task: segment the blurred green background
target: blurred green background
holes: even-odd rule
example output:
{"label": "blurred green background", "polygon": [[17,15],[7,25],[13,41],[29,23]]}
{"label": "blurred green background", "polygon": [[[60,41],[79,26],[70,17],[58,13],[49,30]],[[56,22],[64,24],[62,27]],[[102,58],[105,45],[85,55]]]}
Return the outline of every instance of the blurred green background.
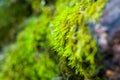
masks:
{"label": "blurred green background", "polygon": [[47,27],[49,23],[48,21],[51,19],[52,15],[52,10],[55,3],[55,1],[51,0],[52,1],[48,0],[0,0],[0,80],[54,80],[54,78],[59,77],[60,73],[59,74],[58,62],[57,58],[54,53],[56,53],[55,52],[51,50],[52,46],[50,46],[49,39],[49,30]]}

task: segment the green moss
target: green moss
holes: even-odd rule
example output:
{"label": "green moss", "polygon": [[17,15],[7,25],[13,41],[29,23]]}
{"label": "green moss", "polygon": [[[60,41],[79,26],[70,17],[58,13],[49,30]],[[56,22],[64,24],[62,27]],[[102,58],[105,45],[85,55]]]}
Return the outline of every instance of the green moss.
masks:
{"label": "green moss", "polygon": [[[90,21],[95,22],[99,22],[99,17],[101,16],[102,12],[102,11],[107,0],[56,0],[58,1],[52,0],[24,0],[31,6],[33,15],[25,21],[23,21],[23,24],[25,24],[24,28],[19,33],[17,36],[16,41],[10,46],[8,48],[6,52],[4,52],[5,56],[4,63],[2,66],[0,74],[0,79],[3,80],[51,80],[60,74],[58,67],[59,66],[61,69],[61,73],[65,80],[84,80],[89,79],[93,80],[97,80],[100,78],[97,76],[97,72],[96,70],[98,66],[97,65],[95,61],[96,60],[95,55],[97,54],[98,50],[95,38],[91,36],[90,27],[86,24]],[[20,16],[19,17],[23,16],[16,13],[23,8],[16,9],[18,8],[14,7],[14,10],[18,10],[14,13]],[[59,61],[59,65],[58,66],[58,61]],[[22,19],[17,19],[20,20]]]}
{"label": "green moss", "polygon": [[97,0],[96,2],[88,0],[83,0],[81,1],[76,3],[71,6],[70,6],[64,10],[61,14],[57,16],[53,23],[53,41],[54,49],[58,51],[58,55],[59,54],[61,58],[60,61],[64,63],[65,62],[61,59],[65,58],[65,61],[67,61],[67,64],[65,64],[71,68],[71,69],[75,69],[75,73],[76,75],[80,75],[84,77],[86,79],[91,77],[95,75],[96,73],[95,54],[96,56],[97,50],[97,46],[96,41],[92,38],[91,34],[87,25],[88,20],[90,20],[96,22],[100,16],[101,14],[102,9],[103,9],[106,2],[106,0]]}
{"label": "green moss", "polygon": [[40,17],[36,19],[37,18],[31,18],[27,25],[26,24],[26,28],[19,34],[17,38],[17,42],[12,46],[10,46],[10,48],[7,52],[6,61],[5,59],[5,64],[3,66],[2,72],[0,76],[1,76],[0,79],[3,80],[53,80],[51,79],[59,75],[58,67],[57,66],[56,61],[54,61],[54,59],[50,57],[51,51],[49,51],[49,45],[47,41],[48,41],[47,34],[47,26],[46,26],[48,22],[42,22],[43,18],[45,19],[49,19],[47,17],[41,16]]}

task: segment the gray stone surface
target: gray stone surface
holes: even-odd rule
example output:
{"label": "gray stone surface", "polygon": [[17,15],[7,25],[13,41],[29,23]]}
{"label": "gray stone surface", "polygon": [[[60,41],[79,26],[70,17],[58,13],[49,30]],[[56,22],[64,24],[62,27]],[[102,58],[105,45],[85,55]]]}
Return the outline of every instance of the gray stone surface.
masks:
{"label": "gray stone surface", "polygon": [[109,0],[105,8],[102,16],[100,20],[101,21],[101,25],[103,25],[107,27],[109,28],[107,29],[113,29],[115,27],[119,27],[120,25],[120,0]]}

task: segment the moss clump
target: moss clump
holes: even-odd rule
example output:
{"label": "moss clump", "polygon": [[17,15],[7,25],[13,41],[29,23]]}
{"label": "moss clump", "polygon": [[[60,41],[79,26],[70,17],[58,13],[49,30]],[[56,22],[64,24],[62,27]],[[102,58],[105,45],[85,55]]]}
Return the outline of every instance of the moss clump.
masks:
{"label": "moss clump", "polygon": [[[60,73],[58,68],[58,61],[59,61],[60,65],[59,66],[61,69],[61,73],[63,76],[65,80],[85,80],[89,79],[94,80],[99,80],[96,69],[97,69],[97,65],[95,61],[95,54],[96,56],[98,50],[97,45],[95,38],[91,36],[90,27],[86,24],[90,21],[97,22],[99,17],[101,16],[102,10],[103,9],[106,2],[106,0],[56,0],[58,1],[52,0],[24,0],[30,5],[32,9],[32,13],[31,17],[24,22],[22,23],[26,25],[24,27],[17,36],[16,42],[13,43],[5,53],[6,54],[4,62],[1,69],[0,78],[2,80],[48,80],[57,79],[54,77],[59,76]],[[58,57],[61,58],[58,60]]]}
{"label": "moss clump", "polygon": [[[95,56],[97,52],[97,46],[96,42],[92,36],[87,25],[88,20],[95,21],[100,17],[102,9],[103,9],[106,2],[106,0],[102,1],[104,0],[90,1],[92,0],[81,0],[81,1],[74,4],[73,4],[64,10],[62,14],[58,15],[54,21],[53,22],[53,39],[54,49],[57,50],[59,55],[60,55],[61,59],[60,58],[61,64],[64,64],[71,69],[73,69],[73,70],[76,75],[80,75],[84,79],[89,79],[96,74],[96,69]],[[70,70],[68,70],[68,77],[69,76],[72,74],[69,74]],[[81,78],[77,79],[79,80]],[[62,68],[63,70],[63,67]]]}
{"label": "moss clump", "polygon": [[40,16],[40,17],[36,19],[37,18],[31,18],[27,23],[29,24],[26,24],[26,28],[19,34],[17,38],[17,42],[12,46],[10,46],[10,48],[7,52],[6,59],[4,64],[2,68],[2,71],[0,75],[0,79],[3,80],[53,80],[51,79],[59,75],[59,71],[55,60],[53,59],[55,58],[51,58],[50,54],[52,54],[54,53],[49,50],[48,42],[47,33],[48,33],[47,26],[46,26],[48,22],[42,22],[43,19],[45,19],[47,20],[48,18],[44,16]]}

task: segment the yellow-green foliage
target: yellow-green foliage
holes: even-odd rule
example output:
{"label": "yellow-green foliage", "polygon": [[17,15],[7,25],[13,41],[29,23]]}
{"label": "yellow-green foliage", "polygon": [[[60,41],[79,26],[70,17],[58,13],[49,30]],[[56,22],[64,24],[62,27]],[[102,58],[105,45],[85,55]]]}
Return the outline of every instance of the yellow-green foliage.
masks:
{"label": "yellow-green foliage", "polygon": [[[69,77],[73,78],[69,80],[81,80],[91,79],[92,77],[96,77],[96,67],[95,56],[97,52],[97,45],[95,39],[91,35],[88,24],[87,26],[88,21],[90,21],[97,22],[99,17],[100,17],[105,4],[107,0],[55,0],[24,0],[27,1],[31,5],[33,12],[31,13],[35,13],[34,16],[33,16],[26,20],[24,28],[17,36],[17,38],[16,42],[12,45],[8,47],[9,49],[4,53],[6,53],[5,60],[0,73],[0,80],[52,80],[54,77],[59,76],[58,61],[58,54],[60,58],[60,65],[62,68],[63,73],[62,71],[63,76],[67,77],[65,80],[70,78],[68,78]],[[53,47],[54,51],[50,48]],[[99,79],[97,78],[93,78],[97,80]]]}
{"label": "yellow-green foliage", "polygon": [[57,50],[61,58],[61,62],[64,63],[63,58],[66,58],[67,62],[67,66],[70,66],[71,69],[75,69],[76,74],[78,74],[85,77],[85,79],[89,78],[96,74],[95,56],[95,55],[97,52],[97,48],[96,41],[92,38],[91,34],[87,25],[88,20],[94,21],[95,23],[100,16],[106,2],[106,0],[99,0],[95,1],[89,0],[82,0],[79,2],[77,2],[66,8],[63,8],[66,10],[63,10],[61,14],[57,16],[53,23],[53,28],[54,30],[52,34],[53,34],[53,39],[54,49]]}
{"label": "yellow-green foliage", "polygon": [[[48,17],[43,15],[44,16],[42,16],[35,18],[31,18],[27,23],[29,24],[26,24],[26,28],[21,32],[20,33],[17,38],[17,42],[12,46],[10,46],[10,48],[7,52],[7,54],[5,62],[3,66],[2,72],[0,76],[0,80],[51,80],[58,75],[58,69],[55,61],[53,61],[54,59],[50,57],[50,54],[53,52],[49,51],[49,50],[47,34],[47,26],[46,26],[48,22],[46,22],[50,19]],[[45,20],[47,21],[45,22],[41,20]]]}

